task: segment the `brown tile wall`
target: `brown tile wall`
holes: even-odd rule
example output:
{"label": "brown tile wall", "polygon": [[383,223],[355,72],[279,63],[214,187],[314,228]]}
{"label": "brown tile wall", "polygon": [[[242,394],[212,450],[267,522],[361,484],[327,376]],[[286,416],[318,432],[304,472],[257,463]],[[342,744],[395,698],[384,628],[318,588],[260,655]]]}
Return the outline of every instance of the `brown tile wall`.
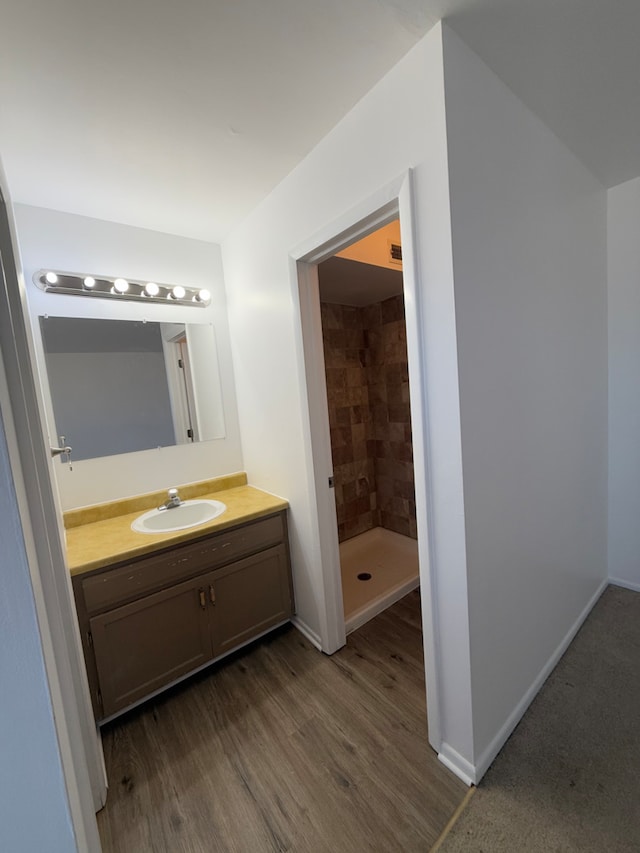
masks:
{"label": "brown tile wall", "polygon": [[377,507],[377,525],[417,539],[408,368],[406,333],[403,297],[400,295],[362,309],[365,317],[369,384],[369,395],[372,424],[372,438],[369,451],[375,460]]}
{"label": "brown tile wall", "polygon": [[372,435],[372,429],[367,376],[367,356],[361,310],[353,307],[321,303],[327,388],[339,540],[342,541],[376,526],[375,513],[376,503],[374,459],[368,456],[368,444]]}
{"label": "brown tile wall", "polygon": [[376,526],[381,526],[416,538],[416,529],[405,322],[402,295],[374,305],[358,308],[325,303],[321,305],[332,450],[335,481],[339,540],[343,541]]}

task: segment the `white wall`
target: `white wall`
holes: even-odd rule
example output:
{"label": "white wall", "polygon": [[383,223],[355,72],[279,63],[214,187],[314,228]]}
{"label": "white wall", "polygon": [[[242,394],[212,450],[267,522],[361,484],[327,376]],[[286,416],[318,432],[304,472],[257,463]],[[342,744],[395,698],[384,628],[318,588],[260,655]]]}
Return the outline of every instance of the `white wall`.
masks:
{"label": "white wall", "polygon": [[[419,312],[428,389],[429,446],[418,449],[428,460],[433,502],[432,551],[439,622],[434,627],[438,642],[427,649],[427,658],[439,658],[439,703],[446,721],[434,746],[448,745],[450,756],[460,756],[462,765],[472,758],[469,658],[457,374],[442,75],[441,29],[436,26],[336,127],[222,245],[245,462],[251,481],[290,500],[291,543],[298,616],[312,631],[322,636],[323,591],[317,514],[315,503],[296,273],[289,255],[303,243],[311,245],[314,237],[338,221],[410,167],[414,168],[416,235],[418,239],[417,275],[421,288],[419,303],[408,305],[407,311]],[[425,539],[426,507],[420,498],[418,510],[423,596],[430,595]]]}
{"label": "white wall", "polygon": [[[15,205],[15,214],[36,343],[39,337],[37,315],[81,316],[183,323],[210,323],[214,327],[219,365],[212,365],[212,378],[219,371],[225,415],[226,437],[191,445],[183,445],[76,462],[71,472],[67,465],[55,465],[63,510],[216,476],[243,469],[220,249],[214,244],[30,206]],[[82,272],[204,287],[212,293],[211,305],[205,308],[170,306],[85,298],[44,293],[32,283],[32,274],[43,267],[72,272]]]}
{"label": "white wall", "polygon": [[197,423],[199,436],[204,439],[211,439],[226,435],[224,406],[220,380],[220,365],[216,343],[207,327],[189,323],[186,328],[188,350],[191,362],[191,374],[194,393]]}
{"label": "white wall", "polygon": [[472,663],[475,764],[482,769],[490,761],[532,697],[544,673],[602,587],[606,574],[606,444],[607,440],[606,193],[589,172],[452,32],[445,28],[444,57],[460,389]]}
{"label": "white wall", "polygon": [[608,512],[609,534],[609,574],[612,581],[640,592],[640,239],[640,177],[608,190],[608,319],[609,341],[609,503]]}
{"label": "white wall", "polygon": [[72,445],[74,461],[176,444],[163,351],[153,352],[110,351],[82,352],[71,345],[68,352],[49,352],[46,357],[47,379],[51,393],[55,415],[56,435],[64,435],[66,444]]}

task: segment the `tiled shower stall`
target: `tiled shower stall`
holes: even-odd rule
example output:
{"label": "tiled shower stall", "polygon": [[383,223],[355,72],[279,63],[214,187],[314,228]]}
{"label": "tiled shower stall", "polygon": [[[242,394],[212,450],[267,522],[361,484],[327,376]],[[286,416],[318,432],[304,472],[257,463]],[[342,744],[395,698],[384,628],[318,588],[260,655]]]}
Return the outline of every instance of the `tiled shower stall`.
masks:
{"label": "tiled shower stall", "polygon": [[375,527],[382,527],[413,538],[417,537],[415,505],[406,333],[403,296],[399,295],[361,308],[323,302],[321,308],[339,540],[344,541]]}

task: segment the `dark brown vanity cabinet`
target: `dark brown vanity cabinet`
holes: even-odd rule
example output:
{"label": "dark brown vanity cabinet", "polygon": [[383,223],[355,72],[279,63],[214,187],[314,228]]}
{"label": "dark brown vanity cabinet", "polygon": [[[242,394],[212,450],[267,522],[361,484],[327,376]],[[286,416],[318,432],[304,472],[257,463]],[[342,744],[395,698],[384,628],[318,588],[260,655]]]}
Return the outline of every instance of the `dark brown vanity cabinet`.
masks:
{"label": "dark brown vanity cabinet", "polygon": [[74,589],[95,715],[100,722],[289,619],[294,610],[285,512],[282,512],[135,560],[74,576]]}

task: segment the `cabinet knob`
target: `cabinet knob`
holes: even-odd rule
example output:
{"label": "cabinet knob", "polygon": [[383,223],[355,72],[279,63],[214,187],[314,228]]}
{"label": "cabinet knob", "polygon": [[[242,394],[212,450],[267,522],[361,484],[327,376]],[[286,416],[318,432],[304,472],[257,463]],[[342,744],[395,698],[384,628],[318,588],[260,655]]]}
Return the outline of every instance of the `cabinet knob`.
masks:
{"label": "cabinet knob", "polygon": [[212,605],[216,605],[216,597],[215,590],[213,585],[210,585],[209,591],[210,595],[210,600]]}
{"label": "cabinet knob", "polygon": [[200,589],[199,592],[199,597],[200,605],[202,609],[205,609],[206,605],[206,600],[205,593],[204,589]]}

